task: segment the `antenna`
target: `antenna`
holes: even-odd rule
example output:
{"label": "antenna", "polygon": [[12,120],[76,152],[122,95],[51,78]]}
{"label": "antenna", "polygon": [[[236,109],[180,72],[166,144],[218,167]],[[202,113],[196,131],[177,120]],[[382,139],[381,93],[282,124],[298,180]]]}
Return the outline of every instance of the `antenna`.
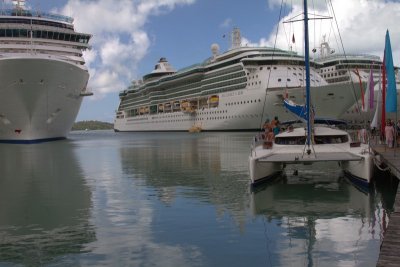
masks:
{"label": "antenna", "polygon": [[231,35],[231,49],[240,48],[241,46],[241,36],[240,29],[236,27],[234,27],[232,32]]}
{"label": "antenna", "polygon": [[19,10],[23,10],[25,6],[25,0],[13,0],[12,2],[14,6],[15,4],[15,8]]}

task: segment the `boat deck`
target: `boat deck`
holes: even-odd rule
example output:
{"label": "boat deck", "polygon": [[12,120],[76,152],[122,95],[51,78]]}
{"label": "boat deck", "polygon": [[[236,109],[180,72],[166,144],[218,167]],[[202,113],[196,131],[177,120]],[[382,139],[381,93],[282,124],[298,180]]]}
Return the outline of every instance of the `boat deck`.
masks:
{"label": "boat deck", "polygon": [[317,162],[336,161],[359,161],[363,158],[347,152],[330,152],[328,153],[313,153],[309,155],[305,154],[297,153],[272,154],[262,158],[258,159],[258,161],[265,162],[277,162],[289,164],[304,164]]}

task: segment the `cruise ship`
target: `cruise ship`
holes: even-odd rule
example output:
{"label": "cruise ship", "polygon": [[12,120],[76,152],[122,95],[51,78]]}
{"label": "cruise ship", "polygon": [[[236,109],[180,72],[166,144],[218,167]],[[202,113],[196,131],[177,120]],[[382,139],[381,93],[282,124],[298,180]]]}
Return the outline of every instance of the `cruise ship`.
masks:
{"label": "cruise ship", "polygon": [[[378,101],[380,84],[382,80],[382,59],[378,56],[367,54],[352,54],[334,53],[328,42],[324,39],[319,46],[320,52],[319,58],[315,59],[318,73],[330,84],[339,84],[348,83],[359,84],[360,80],[361,80],[363,84],[368,82],[369,78],[370,70],[372,70],[374,82],[374,109],[363,112],[361,112],[362,102],[360,100],[347,110],[340,118],[351,123],[361,123],[365,121],[372,121]],[[395,66],[398,103],[400,103],[400,96],[399,92],[400,88],[400,81],[398,73],[399,68]],[[360,87],[355,87],[350,90],[360,90]],[[362,86],[365,93],[367,90],[366,86]],[[392,114],[387,114],[389,115],[396,116]]]}
{"label": "cruise ship", "polygon": [[[232,45],[230,50],[220,54],[218,44],[211,45],[211,57],[202,62],[177,71],[173,68],[165,58],[161,58],[152,72],[144,76],[141,80],[135,81],[127,89],[120,92],[120,102],[116,115],[114,126],[114,131],[187,131],[195,127],[203,131],[228,131],[259,130],[266,119],[271,119],[277,116],[280,121],[294,119],[293,115],[284,109],[283,98],[288,97],[295,102],[300,104],[304,103],[305,87],[305,76],[304,57],[296,54],[295,52],[265,47],[247,47],[241,46],[240,30],[236,28],[232,33]],[[338,118],[355,103],[355,99],[349,83],[329,85],[318,73],[314,62],[311,69],[311,81],[312,101],[318,117]]]}
{"label": "cruise ship", "polygon": [[13,2],[9,9],[2,8],[0,14],[0,142],[23,143],[30,143],[62,139],[66,137],[74,122],[80,108],[83,97],[93,94],[87,90],[89,73],[81,53],[89,47],[90,34],[75,32],[72,18],[65,16],[49,13],[30,10],[25,7],[25,1],[19,0]]}

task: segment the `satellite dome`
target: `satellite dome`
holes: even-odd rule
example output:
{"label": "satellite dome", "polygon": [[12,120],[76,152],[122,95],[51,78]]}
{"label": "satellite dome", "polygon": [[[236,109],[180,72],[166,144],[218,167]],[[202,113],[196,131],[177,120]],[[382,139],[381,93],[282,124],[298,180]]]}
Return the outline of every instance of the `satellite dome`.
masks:
{"label": "satellite dome", "polygon": [[215,43],[211,45],[211,51],[213,56],[217,56],[219,53],[219,45]]}

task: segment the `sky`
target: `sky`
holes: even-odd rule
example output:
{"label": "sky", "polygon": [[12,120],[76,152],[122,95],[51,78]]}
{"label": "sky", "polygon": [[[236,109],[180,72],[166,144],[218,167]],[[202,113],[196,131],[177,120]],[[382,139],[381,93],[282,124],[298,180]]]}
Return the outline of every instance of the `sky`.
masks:
{"label": "sky", "polygon": [[[302,15],[302,0],[252,0],[244,1],[222,0],[26,0],[30,8],[63,14],[74,18],[75,31],[93,34],[90,41],[91,49],[83,53],[90,75],[88,87],[95,95],[84,98],[77,120],[96,120],[113,122],[119,102],[118,93],[126,88],[133,81],[152,71],[159,58],[166,57],[171,65],[177,70],[203,61],[211,55],[210,44],[217,43],[222,53],[230,48],[229,35],[234,27],[239,27],[242,37],[242,45],[251,46],[267,46],[296,51],[300,54],[304,54],[302,22],[281,23]],[[400,0],[309,0],[309,13],[311,18],[327,16],[333,19],[316,19],[310,21],[310,49],[317,48],[317,52],[311,55],[317,57],[319,45],[325,36],[335,53],[345,52],[349,53],[383,55],[385,33],[389,29],[395,65],[400,65],[400,28],[397,24],[400,20]],[[281,2],[287,3],[281,8]]]}

